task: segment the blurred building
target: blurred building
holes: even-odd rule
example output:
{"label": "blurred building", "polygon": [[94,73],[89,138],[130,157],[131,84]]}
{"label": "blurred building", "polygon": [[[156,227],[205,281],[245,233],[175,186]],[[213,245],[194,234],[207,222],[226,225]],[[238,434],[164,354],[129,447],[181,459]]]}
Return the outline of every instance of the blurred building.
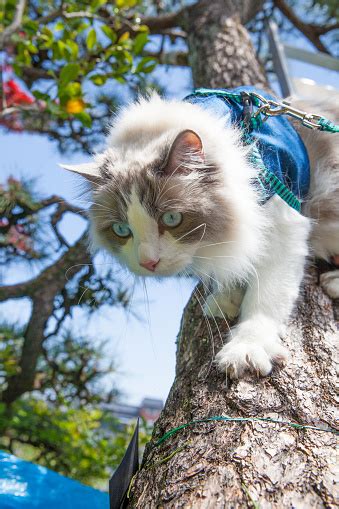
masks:
{"label": "blurred building", "polygon": [[104,405],[105,412],[110,413],[122,423],[120,424],[129,424],[131,420],[134,420],[138,417],[145,419],[147,423],[152,424],[157,420],[163,407],[163,401],[159,399],[149,398],[144,398],[139,406],[130,405],[121,403],[112,403]]}

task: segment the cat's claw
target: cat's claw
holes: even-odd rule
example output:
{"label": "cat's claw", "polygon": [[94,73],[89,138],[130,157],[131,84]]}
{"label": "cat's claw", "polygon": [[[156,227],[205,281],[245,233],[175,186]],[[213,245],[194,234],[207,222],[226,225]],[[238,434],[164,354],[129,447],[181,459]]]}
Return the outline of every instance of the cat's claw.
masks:
{"label": "cat's claw", "polygon": [[268,376],[272,370],[274,364],[283,365],[287,362],[288,354],[286,349],[282,344],[279,336],[259,336],[252,331],[246,334],[235,334],[231,341],[223,347],[216,357],[216,361],[220,369],[228,374],[232,379],[241,378],[247,372],[251,372],[259,376]]}

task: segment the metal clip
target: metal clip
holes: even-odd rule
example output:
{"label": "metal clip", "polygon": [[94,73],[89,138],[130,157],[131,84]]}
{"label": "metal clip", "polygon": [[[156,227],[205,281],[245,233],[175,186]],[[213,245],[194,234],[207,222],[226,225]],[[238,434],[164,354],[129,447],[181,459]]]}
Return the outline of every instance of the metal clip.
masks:
{"label": "metal clip", "polygon": [[262,114],[264,115],[263,121],[265,121],[271,116],[278,116],[284,114],[288,115],[301,120],[302,124],[309,128],[316,129],[320,129],[321,127],[318,122],[322,117],[318,115],[312,113],[308,113],[298,109],[292,106],[286,101],[279,102],[273,100],[269,100],[265,98],[259,94],[253,92],[252,95],[259,99],[262,104],[257,110],[254,115],[254,118]]}

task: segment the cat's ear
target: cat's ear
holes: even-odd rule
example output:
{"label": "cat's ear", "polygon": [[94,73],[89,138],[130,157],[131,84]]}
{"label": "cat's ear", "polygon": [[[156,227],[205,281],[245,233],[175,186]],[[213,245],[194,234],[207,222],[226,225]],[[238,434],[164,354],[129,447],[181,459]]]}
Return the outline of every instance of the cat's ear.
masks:
{"label": "cat's ear", "polygon": [[102,178],[99,172],[99,168],[98,164],[94,162],[89,163],[85,163],[76,165],[71,165],[59,164],[60,167],[67,170],[78,174],[85,178],[91,182],[96,182]]}
{"label": "cat's ear", "polygon": [[184,130],[175,139],[171,147],[165,167],[165,172],[169,174],[173,173],[178,169],[193,169],[196,164],[198,167],[205,162],[205,159],[202,142],[198,134],[191,130]]}

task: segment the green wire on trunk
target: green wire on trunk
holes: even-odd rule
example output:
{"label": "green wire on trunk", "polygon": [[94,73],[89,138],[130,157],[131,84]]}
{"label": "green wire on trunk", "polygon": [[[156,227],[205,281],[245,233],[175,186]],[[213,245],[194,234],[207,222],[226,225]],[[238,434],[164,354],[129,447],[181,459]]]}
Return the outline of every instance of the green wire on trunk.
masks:
{"label": "green wire on trunk", "polygon": [[332,428],[322,428],[315,426],[296,423],[271,418],[255,417],[250,417],[244,418],[240,417],[218,416],[209,417],[188,422],[180,426],[174,428],[165,433],[162,437],[155,442],[155,447],[161,445],[162,443],[181,430],[194,425],[213,421],[232,422],[265,422],[275,424],[286,425],[293,428],[301,430],[310,430],[314,431],[327,432],[339,435],[339,431]]}

